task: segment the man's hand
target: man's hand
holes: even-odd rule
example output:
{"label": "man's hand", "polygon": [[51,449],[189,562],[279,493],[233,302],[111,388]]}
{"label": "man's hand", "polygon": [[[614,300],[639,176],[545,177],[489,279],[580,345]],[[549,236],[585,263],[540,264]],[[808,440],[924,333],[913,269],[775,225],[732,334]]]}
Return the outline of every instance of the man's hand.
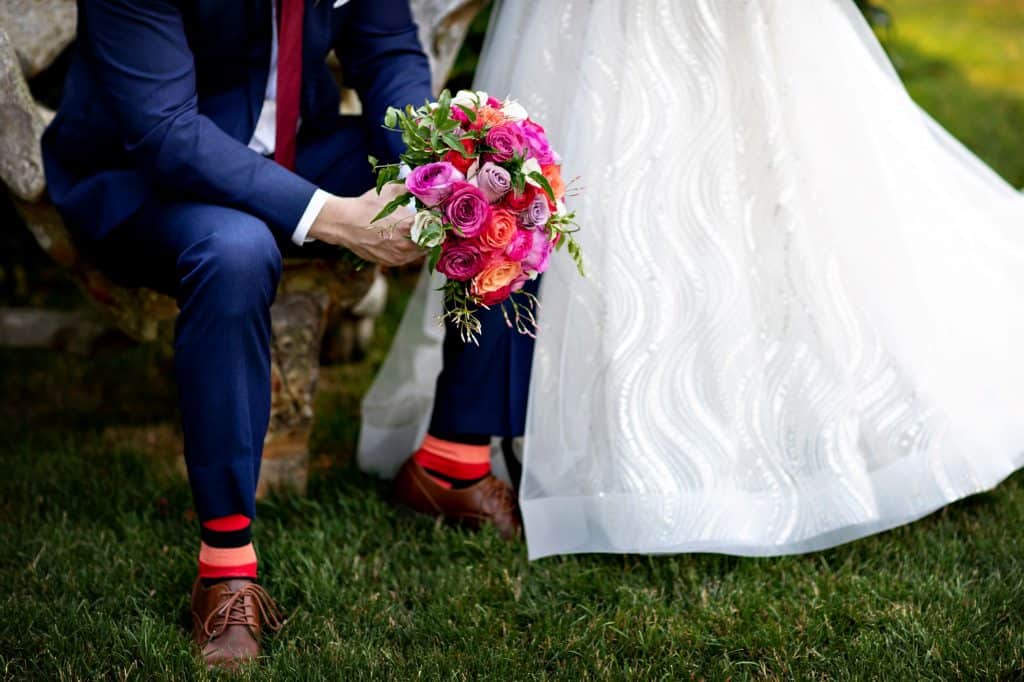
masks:
{"label": "man's hand", "polygon": [[373,218],[393,199],[405,191],[401,184],[387,184],[379,195],[371,189],[359,197],[331,197],[324,205],[310,229],[308,236],[321,241],[347,248],[365,260],[388,266],[398,266],[412,263],[423,256],[425,252],[408,238],[414,214],[408,207],[400,207],[381,221],[373,222]]}

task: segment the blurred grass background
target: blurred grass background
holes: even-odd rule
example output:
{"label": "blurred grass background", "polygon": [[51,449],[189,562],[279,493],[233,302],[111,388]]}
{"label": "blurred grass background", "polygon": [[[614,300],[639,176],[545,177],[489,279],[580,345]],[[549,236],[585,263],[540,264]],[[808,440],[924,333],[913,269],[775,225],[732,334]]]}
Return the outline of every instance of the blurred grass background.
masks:
{"label": "blurred grass background", "polygon": [[[1024,672],[1024,489],[1019,475],[994,492],[965,501],[912,526],[816,555],[766,560],[694,555],[654,558],[627,556],[576,557],[527,563],[523,545],[502,543],[492,532],[474,536],[395,512],[385,501],[386,486],[361,474],[350,464],[358,426],[358,403],[386,352],[413,278],[407,273],[392,273],[392,294],[375,345],[364,362],[323,370],[314,443],[317,469],[308,498],[277,498],[261,506],[256,533],[266,584],[293,615],[287,630],[269,642],[269,662],[244,674],[254,679],[329,678],[564,678],[651,677],[707,679],[1022,679]],[[189,652],[184,624],[197,540],[187,487],[174,473],[175,394],[165,348],[124,344],[87,358],[36,351],[0,350],[0,422],[7,427],[0,451],[0,677],[10,679],[205,678]],[[1024,182],[1024,0],[887,0],[892,25],[879,31],[915,98],[1017,187]],[[84,302],[59,269],[49,264],[21,228],[7,219],[0,235],[0,302],[77,308]],[[484,27],[482,18],[460,63],[455,85],[467,85]]]}

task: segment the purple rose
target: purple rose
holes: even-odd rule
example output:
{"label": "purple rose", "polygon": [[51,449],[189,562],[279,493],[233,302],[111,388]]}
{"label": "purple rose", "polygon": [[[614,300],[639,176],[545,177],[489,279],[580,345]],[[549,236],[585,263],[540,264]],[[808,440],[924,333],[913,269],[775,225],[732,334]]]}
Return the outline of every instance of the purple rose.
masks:
{"label": "purple rose", "polygon": [[527,148],[525,137],[520,127],[514,123],[504,123],[490,129],[486,137],[486,143],[494,150],[489,156],[492,160],[500,163],[508,161],[517,155],[523,155]]}
{"label": "purple rose", "polygon": [[437,206],[450,196],[456,183],[464,182],[465,176],[449,162],[438,162],[423,165],[412,170],[405,181],[407,190],[429,207]]}
{"label": "purple rose", "polygon": [[533,228],[546,225],[551,216],[551,212],[548,203],[546,195],[542,193],[538,193],[534,198],[526,209],[522,214],[522,224],[528,228]]}
{"label": "purple rose", "polygon": [[454,226],[461,235],[467,238],[476,237],[487,225],[491,216],[490,206],[484,194],[475,186],[466,182],[456,182],[453,187],[444,205],[444,211],[446,222]]}
{"label": "purple rose", "polygon": [[551,148],[544,129],[542,126],[529,120],[525,120],[517,124],[520,128],[526,145],[531,157],[535,158],[541,165],[546,165],[553,164],[558,162],[558,158]]}
{"label": "purple rose", "polygon": [[481,272],[485,264],[483,253],[473,245],[462,242],[449,241],[445,243],[441,256],[437,264],[437,270],[453,281],[468,281]]}
{"label": "purple rose", "polygon": [[480,169],[476,177],[479,188],[490,204],[496,203],[510,191],[512,185],[510,172],[493,163],[487,162]]}
{"label": "purple rose", "polygon": [[531,253],[534,242],[534,232],[520,229],[506,248],[505,252],[509,259],[516,261],[522,261]]}
{"label": "purple rose", "polygon": [[554,245],[545,235],[536,234],[530,252],[522,262],[523,269],[527,271],[535,271],[539,273],[543,273],[547,270]]}

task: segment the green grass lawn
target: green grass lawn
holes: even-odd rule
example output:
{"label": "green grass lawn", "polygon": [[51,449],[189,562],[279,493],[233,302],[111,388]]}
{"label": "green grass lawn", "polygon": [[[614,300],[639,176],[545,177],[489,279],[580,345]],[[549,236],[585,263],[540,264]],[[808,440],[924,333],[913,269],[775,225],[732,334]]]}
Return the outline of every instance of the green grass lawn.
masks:
{"label": "green grass lawn", "polygon": [[[758,560],[698,555],[670,557],[594,556],[526,562],[524,545],[503,543],[492,532],[471,535],[397,512],[385,502],[383,485],[359,473],[350,463],[356,434],[358,401],[383,357],[410,282],[398,278],[377,346],[363,363],[325,370],[314,439],[318,465],[308,498],[278,498],[262,505],[256,531],[265,583],[292,616],[286,629],[267,643],[268,661],[245,672],[254,679],[472,678],[855,679],[1024,679],[1024,478],[1015,477],[996,491],[953,506],[919,523],[840,548],[808,556]],[[206,678],[189,651],[185,616],[198,539],[187,487],[175,474],[173,459],[107,436],[109,429],[173,423],[175,398],[166,354],[158,348],[128,346],[87,359],[40,352],[0,350],[0,467],[0,677],[13,679]],[[896,24],[886,40],[917,98],[1011,181],[1024,186],[1024,0],[892,0],[888,4]]]}
{"label": "green grass lawn", "polygon": [[882,4],[890,9],[894,24],[892,30],[885,33],[887,48],[907,82],[912,95],[946,127],[1017,187],[1024,187],[1024,0],[888,0]]}

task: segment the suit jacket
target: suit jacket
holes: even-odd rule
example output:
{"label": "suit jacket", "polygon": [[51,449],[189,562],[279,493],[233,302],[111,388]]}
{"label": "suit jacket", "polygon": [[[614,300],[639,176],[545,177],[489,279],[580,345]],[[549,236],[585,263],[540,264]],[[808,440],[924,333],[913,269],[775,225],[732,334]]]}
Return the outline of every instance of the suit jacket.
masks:
{"label": "suit jacket", "polygon": [[[79,0],[78,36],[59,112],[43,136],[43,153],[50,195],[74,232],[96,240],[132,215],[154,194],[236,207],[264,220],[281,236],[290,236],[316,188],[311,182],[247,148],[263,105],[271,52],[271,0]],[[345,83],[357,91],[363,104],[369,148],[381,158],[394,159],[402,150],[401,139],[380,127],[386,107],[421,103],[432,95],[429,63],[420,45],[407,0],[352,0],[336,9],[332,0],[305,0],[300,144],[337,122],[340,94],[324,60],[332,48],[343,65]]]}

